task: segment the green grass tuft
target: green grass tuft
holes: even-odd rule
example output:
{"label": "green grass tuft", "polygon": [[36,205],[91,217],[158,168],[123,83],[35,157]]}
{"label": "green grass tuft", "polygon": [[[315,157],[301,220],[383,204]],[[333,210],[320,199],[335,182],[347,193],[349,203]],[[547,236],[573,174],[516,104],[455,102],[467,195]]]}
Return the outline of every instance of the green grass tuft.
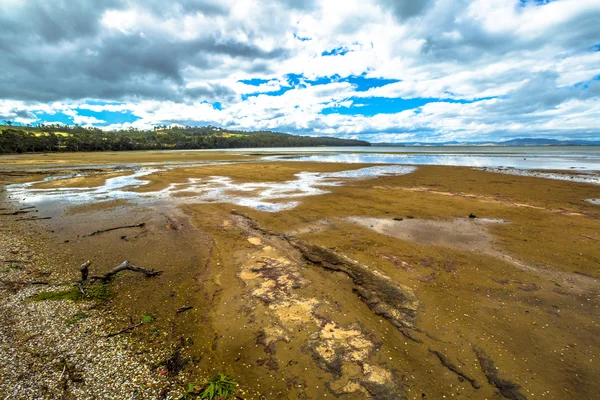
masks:
{"label": "green grass tuft", "polygon": [[223,374],[220,373],[209,379],[205,385],[201,387],[190,383],[188,389],[188,394],[197,396],[201,399],[213,400],[220,399],[226,400],[227,399],[232,398],[237,389],[238,384],[230,378]]}
{"label": "green grass tuft", "polygon": [[141,319],[142,322],[145,323],[151,323],[154,319],[155,318],[151,315],[143,315]]}

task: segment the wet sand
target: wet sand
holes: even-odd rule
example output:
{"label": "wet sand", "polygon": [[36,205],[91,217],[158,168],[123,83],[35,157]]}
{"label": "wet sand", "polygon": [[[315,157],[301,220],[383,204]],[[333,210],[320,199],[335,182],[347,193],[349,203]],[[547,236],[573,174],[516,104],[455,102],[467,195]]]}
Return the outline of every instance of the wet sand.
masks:
{"label": "wet sand", "polygon": [[[154,320],[114,338],[113,345],[158,353],[147,369],[160,379],[153,383],[161,396],[183,394],[189,382],[200,382],[220,371],[239,381],[243,399],[316,399],[336,397],[345,399],[456,398],[595,398],[600,391],[600,326],[600,206],[586,200],[598,198],[598,185],[503,174],[460,167],[422,166],[408,173],[367,178],[334,177],[335,185],[314,186],[317,191],[295,193],[293,206],[265,211],[226,202],[226,194],[236,198],[253,197],[278,184],[295,182],[301,173],[330,174],[371,167],[366,165],[279,162],[174,167],[144,176],[145,185],[128,189],[135,197],[85,202],[49,201],[34,204],[36,213],[0,216],[3,225],[18,227],[9,231],[31,245],[46,262],[30,267],[31,279],[38,279],[35,274],[50,272],[51,281],[77,280],[81,263],[91,259],[94,273],[104,273],[126,259],[137,265],[165,272],[154,279],[125,272],[110,284],[115,296],[100,306],[106,332],[117,331],[150,314]],[[108,168],[100,173],[39,184],[47,189],[96,187],[124,172]],[[196,189],[189,191],[189,178],[196,179],[195,186],[210,185],[211,177],[228,177],[233,184],[222,198],[208,200]],[[146,156],[89,155],[93,163],[143,162]],[[163,374],[165,358],[176,351],[185,362],[183,370]],[[136,196],[164,190],[174,183],[183,185],[176,197],[150,197],[142,202]],[[52,155],[52,162],[86,166],[88,155],[73,156]],[[8,198],[10,191],[5,188],[2,208],[12,211],[30,205],[21,198]],[[3,182],[37,181],[60,170],[29,176],[2,175]],[[93,231],[142,222],[146,225],[84,237]],[[63,392],[46,398],[60,398],[86,383],[72,381]],[[289,204],[290,198],[271,196],[268,202]],[[53,217],[42,221],[16,221],[29,216]],[[10,271],[0,274],[4,283],[13,279]],[[173,161],[160,153],[161,161]]]}

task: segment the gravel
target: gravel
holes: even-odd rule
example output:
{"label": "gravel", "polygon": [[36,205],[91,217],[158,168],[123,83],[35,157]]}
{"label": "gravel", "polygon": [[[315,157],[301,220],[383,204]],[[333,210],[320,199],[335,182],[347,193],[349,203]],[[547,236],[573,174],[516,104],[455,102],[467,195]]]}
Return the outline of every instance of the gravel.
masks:
{"label": "gravel", "polygon": [[[19,227],[5,227],[9,221],[4,220],[0,236],[0,260],[16,259],[21,262],[0,262],[0,399],[177,399],[183,394],[183,385],[170,381],[160,363],[170,355],[170,350],[145,348],[128,334],[107,338],[106,334],[113,331],[108,322],[109,311],[93,302],[76,302],[67,300],[51,301],[29,301],[29,297],[44,291],[66,290],[72,287],[67,283],[57,283],[59,276],[55,273],[44,273],[45,265],[23,240]],[[49,285],[30,284],[26,282],[49,280]]]}

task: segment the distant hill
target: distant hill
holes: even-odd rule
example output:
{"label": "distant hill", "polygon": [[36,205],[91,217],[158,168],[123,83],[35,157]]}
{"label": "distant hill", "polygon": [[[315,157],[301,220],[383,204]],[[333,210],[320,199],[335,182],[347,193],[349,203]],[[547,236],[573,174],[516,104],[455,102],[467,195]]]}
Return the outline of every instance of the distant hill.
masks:
{"label": "distant hill", "polygon": [[169,149],[216,149],[239,148],[281,147],[357,146],[370,146],[369,142],[358,140],[351,140],[328,137],[301,136],[269,131],[236,131],[213,126],[193,127],[166,126],[156,127],[152,130],[141,130],[133,129],[118,131],[106,131],[96,128],[86,128],[78,126],[68,126],[55,124],[33,127],[9,126],[0,126],[0,153],[15,153],[65,151],[115,151]]}
{"label": "distant hill", "polygon": [[600,140],[596,141],[578,140],[562,140],[539,138],[541,139],[531,138],[523,138],[519,139],[514,139],[506,141],[499,143],[500,145],[511,146],[554,146],[577,145],[600,145]]}
{"label": "distant hill", "polygon": [[600,140],[595,141],[583,140],[560,140],[544,138],[518,138],[499,142],[491,141],[467,142],[452,141],[431,143],[432,142],[413,142],[391,143],[371,143],[372,146],[600,146]]}

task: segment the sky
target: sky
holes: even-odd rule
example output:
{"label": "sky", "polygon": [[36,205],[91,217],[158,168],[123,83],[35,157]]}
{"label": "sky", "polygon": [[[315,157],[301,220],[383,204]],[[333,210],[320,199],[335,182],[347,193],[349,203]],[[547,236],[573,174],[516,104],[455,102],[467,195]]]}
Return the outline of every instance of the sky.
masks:
{"label": "sky", "polygon": [[299,134],[356,138],[377,142],[502,140],[521,137],[540,137],[562,139],[600,139],[600,1],[594,0],[233,0],[0,0],[0,119],[19,124],[61,123],[113,129],[149,129],[157,125],[210,125],[243,130],[270,130]]}

